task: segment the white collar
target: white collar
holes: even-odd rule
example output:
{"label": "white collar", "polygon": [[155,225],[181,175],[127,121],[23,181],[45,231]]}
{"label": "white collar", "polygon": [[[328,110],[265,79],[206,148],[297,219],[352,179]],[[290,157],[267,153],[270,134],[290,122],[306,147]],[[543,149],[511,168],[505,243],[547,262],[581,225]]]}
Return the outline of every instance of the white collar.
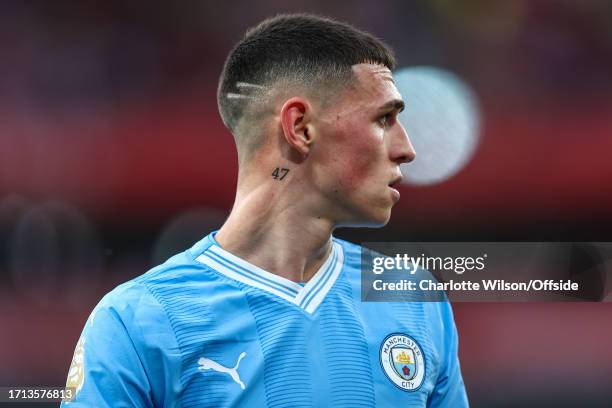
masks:
{"label": "white collar", "polygon": [[298,306],[311,315],[321,303],[336,281],[343,266],[344,256],[342,246],[336,242],[332,242],[332,251],[324,263],[308,282],[304,286],[275,274],[268,272],[226,251],[215,242],[203,253],[196,258],[197,261],[232,279],[239,281],[247,285],[261,289],[280,297]]}

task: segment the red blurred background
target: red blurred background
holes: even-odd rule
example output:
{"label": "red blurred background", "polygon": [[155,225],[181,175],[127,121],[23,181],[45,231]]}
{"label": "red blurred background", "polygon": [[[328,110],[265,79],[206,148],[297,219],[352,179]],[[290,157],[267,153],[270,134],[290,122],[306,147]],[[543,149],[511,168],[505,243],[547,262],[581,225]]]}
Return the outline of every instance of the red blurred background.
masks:
{"label": "red blurred background", "polygon": [[[480,144],[468,165],[450,180],[424,187],[405,186],[389,226],[379,230],[341,230],[338,236],[354,241],[612,241],[612,26],[612,3],[604,1],[545,0],[332,2],[316,0],[289,5],[277,0],[256,3],[232,1],[218,2],[4,2],[0,4],[0,350],[0,385],[63,385],[72,353],[86,317],[100,297],[114,286],[137,275],[219,226],[232,206],[237,164],[232,138],[223,127],[216,109],[216,84],[225,56],[247,27],[277,12],[308,11],[334,16],[377,34],[396,50],[400,66],[429,65],[452,71],[470,85],[478,98],[483,117]],[[460,336],[460,356],[472,406],[608,406],[611,399],[612,357],[610,350],[612,307],[606,303],[533,303],[517,304],[465,303],[453,305]]]}

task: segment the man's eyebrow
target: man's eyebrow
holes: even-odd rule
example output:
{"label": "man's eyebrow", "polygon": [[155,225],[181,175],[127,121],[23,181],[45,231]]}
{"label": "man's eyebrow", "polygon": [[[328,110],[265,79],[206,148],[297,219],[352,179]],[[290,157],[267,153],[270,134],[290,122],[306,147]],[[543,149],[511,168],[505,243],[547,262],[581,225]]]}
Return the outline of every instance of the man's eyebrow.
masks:
{"label": "man's eyebrow", "polygon": [[400,112],[405,109],[405,104],[403,100],[399,99],[395,99],[388,102],[381,106],[378,110],[380,111],[384,111],[388,110],[392,108],[399,111]]}

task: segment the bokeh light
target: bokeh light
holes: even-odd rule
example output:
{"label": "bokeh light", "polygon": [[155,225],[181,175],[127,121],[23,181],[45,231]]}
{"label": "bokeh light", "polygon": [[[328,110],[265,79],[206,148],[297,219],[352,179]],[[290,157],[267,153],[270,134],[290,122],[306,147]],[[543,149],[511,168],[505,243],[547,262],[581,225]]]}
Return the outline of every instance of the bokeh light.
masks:
{"label": "bokeh light", "polygon": [[464,81],[450,72],[437,68],[424,66],[398,69],[394,74],[397,87],[405,101],[407,107],[400,115],[400,120],[406,129],[417,154],[416,160],[408,165],[402,165],[401,169],[406,183],[417,185],[429,185],[443,182],[457,174],[469,162],[477,147],[479,140],[479,132],[481,119],[475,94]]}

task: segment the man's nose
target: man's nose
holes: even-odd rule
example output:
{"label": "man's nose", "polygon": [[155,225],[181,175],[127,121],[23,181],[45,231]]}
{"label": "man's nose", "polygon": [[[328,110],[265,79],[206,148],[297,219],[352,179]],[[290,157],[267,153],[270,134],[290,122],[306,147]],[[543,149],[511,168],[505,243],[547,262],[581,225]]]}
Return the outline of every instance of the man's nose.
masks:
{"label": "man's nose", "polygon": [[402,124],[398,121],[395,132],[393,134],[389,151],[391,160],[399,164],[410,162],[414,160],[416,156],[416,153],[407,133]]}

